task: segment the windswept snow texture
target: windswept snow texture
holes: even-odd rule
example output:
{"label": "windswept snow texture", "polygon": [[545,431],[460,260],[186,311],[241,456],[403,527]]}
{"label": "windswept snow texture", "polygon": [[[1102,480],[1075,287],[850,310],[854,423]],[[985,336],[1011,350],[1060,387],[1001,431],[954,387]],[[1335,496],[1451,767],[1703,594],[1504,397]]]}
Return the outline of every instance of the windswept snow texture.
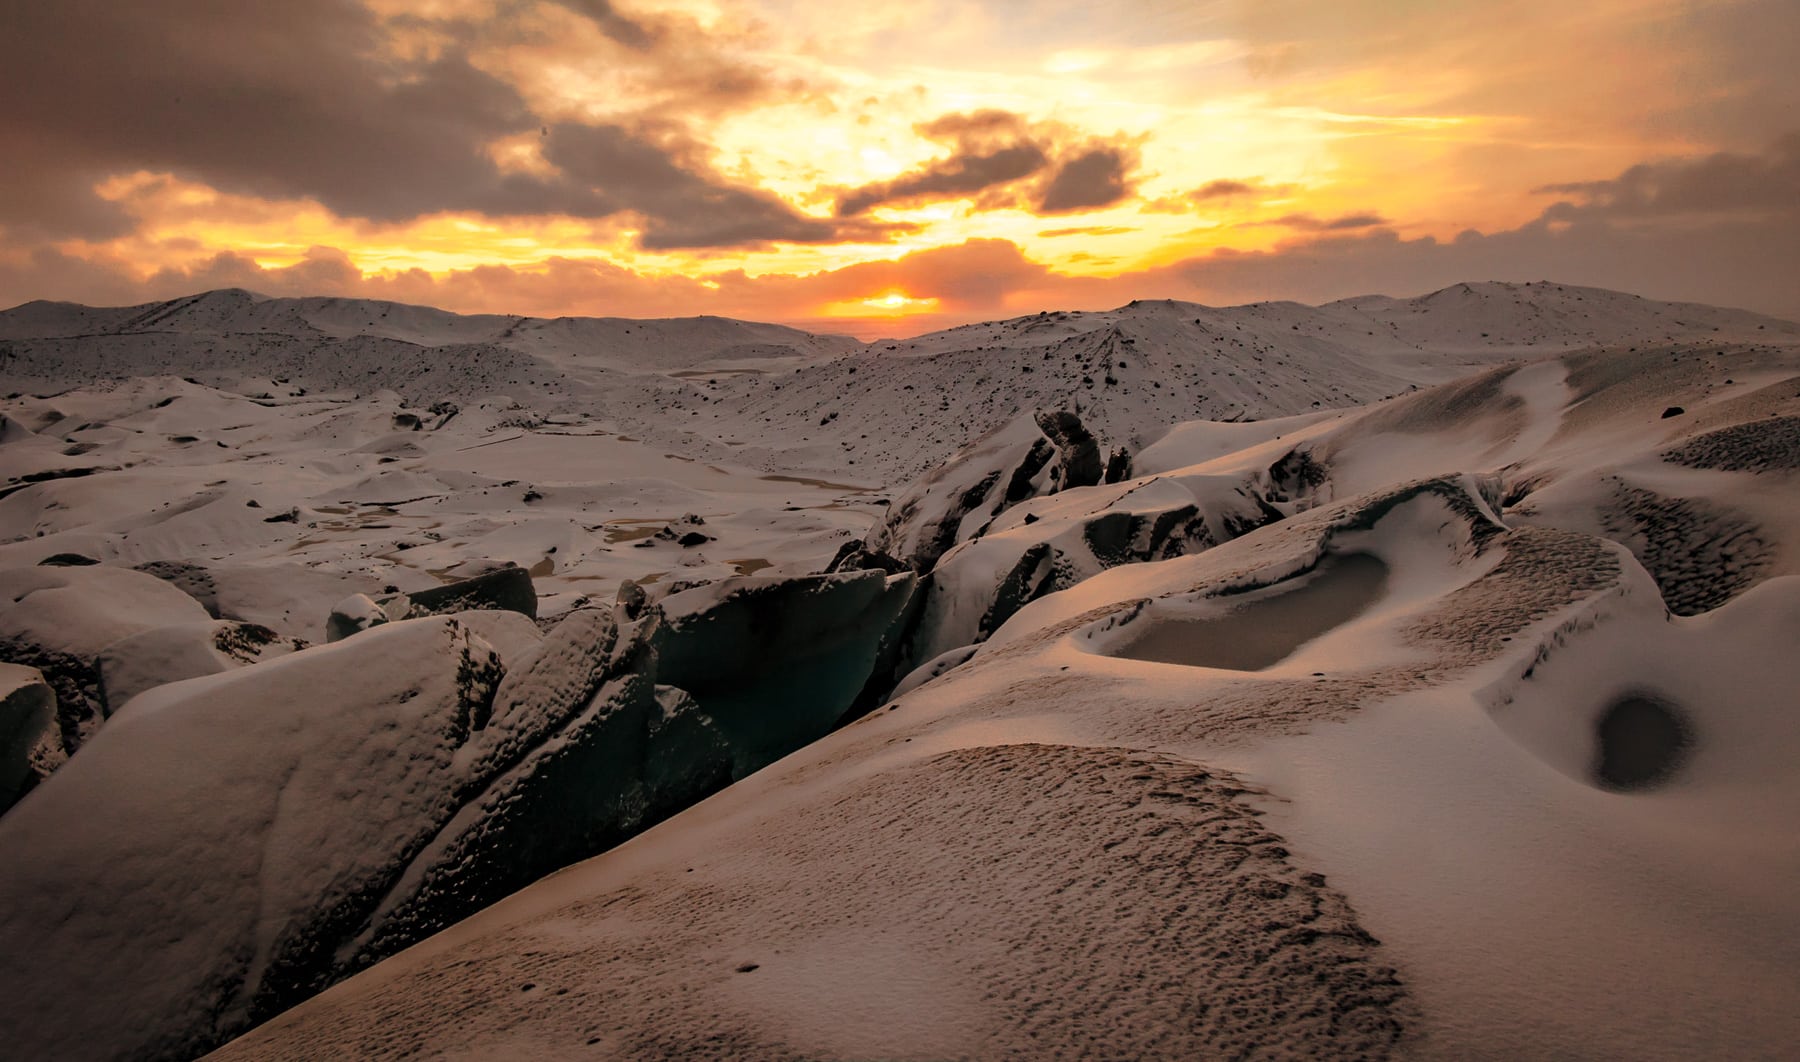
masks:
{"label": "windswept snow texture", "polygon": [[[0,821],[0,1042],[27,1056],[180,1058],[248,1029],[218,1057],[847,1058],[1786,1058],[1800,1039],[1800,495],[1800,326],[1751,315],[1537,282],[1459,285],[1419,298],[1213,308],[1160,301],[1099,313],[1047,313],[866,346],[733,321],[551,322],[230,292],[120,311],[34,304],[0,315],[0,371],[20,393],[0,402],[0,623],[39,660],[5,673],[4,765],[32,764],[50,709],[78,738]],[[518,609],[399,620],[416,602],[507,561]],[[317,643],[336,607],[338,641],[256,661],[201,659],[195,633],[257,626]],[[40,595],[95,632],[81,636],[24,605]],[[106,697],[107,674],[141,691],[122,709]]]}

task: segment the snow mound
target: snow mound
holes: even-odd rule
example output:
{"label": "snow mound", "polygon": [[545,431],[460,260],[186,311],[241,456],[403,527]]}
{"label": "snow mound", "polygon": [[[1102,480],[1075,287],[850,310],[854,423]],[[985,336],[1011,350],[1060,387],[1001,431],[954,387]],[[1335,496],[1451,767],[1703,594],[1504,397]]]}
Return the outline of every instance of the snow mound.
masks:
{"label": "snow mound", "polygon": [[[188,1056],[255,1020],[314,977],[347,921],[352,923],[432,822],[471,718],[492,695],[499,664],[486,647],[448,619],[395,625],[375,635],[147,693],[95,735],[58,771],[0,820],[0,849],[34,853],[0,875],[4,1039],[23,1056]],[[85,883],[107,882],[107,904],[84,903]]]}

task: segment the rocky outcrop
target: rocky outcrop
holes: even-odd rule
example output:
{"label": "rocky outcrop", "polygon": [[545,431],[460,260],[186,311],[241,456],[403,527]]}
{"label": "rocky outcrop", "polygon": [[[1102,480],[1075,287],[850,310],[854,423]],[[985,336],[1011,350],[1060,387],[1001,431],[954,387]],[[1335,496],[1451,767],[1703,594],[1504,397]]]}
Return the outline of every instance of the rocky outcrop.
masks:
{"label": "rocky outcrop", "polygon": [[386,624],[392,621],[388,611],[373,598],[365,594],[353,594],[339,602],[331,609],[326,622],[326,642],[337,642],[368,629]]}
{"label": "rocky outcrop", "polygon": [[915,576],[862,571],[787,579],[735,578],[673,595],[658,604],[661,621],[649,631],[646,642],[656,657],[656,681],[680,687],[692,695],[729,741],[734,776],[742,777],[830,730],[848,710],[871,676],[916,586]]}
{"label": "rocky outcrop", "polygon": [[524,569],[511,564],[471,578],[406,594],[410,616],[441,615],[473,610],[492,609],[511,611],[535,618],[537,614],[537,596],[530,574]]}
{"label": "rocky outcrop", "polygon": [[375,626],[410,618],[489,610],[514,612],[535,620],[537,613],[537,596],[529,571],[510,564],[471,578],[413,592],[382,595],[353,594],[334,605],[326,622],[326,641],[335,642]]}
{"label": "rocky outcrop", "polygon": [[1097,440],[1085,427],[1076,413],[1066,410],[1038,411],[1035,418],[1037,425],[1057,450],[1058,460],[1052,476],[1059,490],[1098,484],[1102,480],[1104,469]]}
{"label": "rocky outcrop", "polygon": [[[1012,507],[1031,498],[1101,482],[1109,467],[1102,464],[1099,443],[1072,411],[1058,410],[1018,418],[984,437],[908,490],[893,506],[886,520],[868,537],[868,552],[898,558],[920,573],[929,572],[939,557],[961,542],[980,535],[993,520]],[[1109,466],[1120,477],[1129,469],[1129,456],[1119,449]]]}

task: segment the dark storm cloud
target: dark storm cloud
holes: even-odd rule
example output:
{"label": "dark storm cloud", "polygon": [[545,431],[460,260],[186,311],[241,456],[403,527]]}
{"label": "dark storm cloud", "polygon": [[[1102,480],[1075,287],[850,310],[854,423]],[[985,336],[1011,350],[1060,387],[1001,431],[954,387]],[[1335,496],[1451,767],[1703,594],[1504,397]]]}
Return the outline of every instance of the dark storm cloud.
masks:
{"label": "dark storm cloud", "polygon": [[1575,197],[1551,208],[1549,216],[1559,221],[1585,217],[1643,218],[1722,213],[1794,213],[1800,210],[1800,133],[1793,133],[1779,139],[1765,154],[1756,155],[1721,152],[1697,159],[1640,164],[1609,180],[1546,185],[1534,191]]}
{"label": "dark storm cloud", "polygon": [[[279,199],[312,198],[341,216],[393,223],[450,209],[499,215],[564,214],[595,219],[630,210],[644,216],[643,241],[648,248],[738,246],[777,240],[832,240],[837,230],[760,191],[734,186],[712,174],[693,152],[678,152],[624,126],[558,126],[545,151],[564,171],[547,175],[502,172],[486,151],[497,138],[539,130],[540,121],[512,87],[475,67],[454,47],[426,61],[395,58],[381,27],[364,7],[344,0],[299,4],[252,4],[221,0],[166,0],[153,4],[61,0],[52,4],[12,4],[0,43],[0,145],[0,224],[16,235],[104,238],[130,231],[131,219],[89,189],[107,176],[138,171],[167,172],[231,193]],[[617,41],[648,48],[654,36],[602,3],[577,5]]]}
{"label": "dark storm cloud", "polygon": [[556,0],[563,6],[588,18],[610,38],[624,46],[638,50],[649,50],[657,41],[657,34],[644,25],[619,13],[608,0]]}
{"label": "dark storm cloud", "polygon": [[1358,232],[1318,230],[1263,252],[1217,252],[1173,267],[1210,300],[1285,298],[1316,301],[1369,292],[1412,293],[1439,288],[1452,277],[1517,281],[1549,279],[1627,291],[1649,297],[1700,301],[1800,318],[1800,149],[1800,137],[1789,135],[1758,155],[1725,154],[1639,164],[1608,180],[1559,185],[1544,190],[1574,197],[1551,205],[1535,219],[1517,228],[1487,233],[1469,230],[1451,240],[1405,239],[1388,229]]}
{"label": "dark storm cloud", "polygon": [[1054,214],[1101,208],[1115,204],[1132,194],[1127,175],[1136,167],[1136,151],[1123,147],[1108,146],[1091,148],[1076,154],[1059,165],[1044,188],[1037,204],[1037,213]]}
{"label": "dark storm cloud", "polygon": [[1378,214],[1370,212],[1360,212],[1322,219],[1310,214],[1292,213],[1258,224],[1273,224],[1308,232],[1325,232],[1346,231],[1379,227],[1388,224],[1387,220]]}
{"label": "dark storm cloud", "polygon": [[772,194],[722,183],[681,164],[670,150],[621,127],[555,124],[544,137],[543,156],[565,174],[573,187],[603,189],[605,212],[632,211],[646,218],[641,244],[652,250],[736,246],[774,241],[819,242],[837,239],[841,227],[829,220],[806,217]]}
{"label": "dark storm cloud", "polygon": [[[216,0],[170,0],[152,5],[69,0],[56,4],[15,4],[0,40],[0,140],[11,163],[0,175],[0,217],[10,224],[96,235],[121,224],[90,196],[74,191],[110,174],[147,168],[199,179],[226,191],[273,197],[313,197],[344,215],[390,220],[510,194],[481,146],[490,139],[532,127],[535,121],[515,92],[455,55],[408,65],[382,58],[380,29],[363,8],[341,0],[307,4],[245,4]],[[58,188],[49,214],[29,209]]]}
{"label": "dark storm cloud", "polygon": [[880,205],[923,202],[969,196],[1034,175],[1049,163],[1049,156],[1020,116],[1001,111],[987,110],[964,114],[950,114],[915,127],[920,136],[952,145],[952,154],[888,182],[873,183],[847,192],[837,200],[836,211],[842,217],[854,216]]}
{"label": "dark storm cloud", "polygon": [[1251,194],[1257,191],[1259,186],[1242,180],[1218,179],[1210,181],[1188,193],[1188,198],[1196,202],[1241,196]]}
{"label": "dark storm cloud", "polygon": [[837,202],[839,215],[852,216],[886,203],[913,202],[962,197],[1011,182],[1038,172],[1049,159],[1035,144],[1018,144],[989,151],[955,155],[892,182],[866,186],[846,195]]}
{"label": "dark storm cloud", "polygon": [[[1097,141],[1067,143],[1065,130],[1048,124],[1035,125],[1008,111],[986,110],[962,114],[950,114],[915,127],[920,136],[951,146],[950,154],[891,180],[844,191],[837,200],[836,213],[848,218],[882,205],[903,205],[982,196],[982,206],[1010,206],[1025,202],[1038,213],[1053,214],[1109,206],[1130,194],[1129,173],[1138,164],[1135,146]],[[1040,176],[1044,180],[1022,201],[1015,186]]]}

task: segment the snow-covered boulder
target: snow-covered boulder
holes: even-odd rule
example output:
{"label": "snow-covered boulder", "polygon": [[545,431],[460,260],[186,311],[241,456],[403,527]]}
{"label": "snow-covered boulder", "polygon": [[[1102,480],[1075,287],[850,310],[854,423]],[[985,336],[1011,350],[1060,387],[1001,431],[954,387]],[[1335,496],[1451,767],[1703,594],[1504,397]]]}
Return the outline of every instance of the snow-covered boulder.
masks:
{"label": "snow-covered boulder", "polygon": [[[0,825],[0,850],[31,854],[0,867],[0,1040],[28,1056],[183,1057],[202,1051],[555,870],[616,844],[739,777],[830,731],[858,698],[913,592],[914,576],[860,572],[829,576],[731,579],[671,595],[622,628],[611,611],[577,610],[542,638],[523,614],[490,610],[385,623],[342,642],[145,692]],[[116,898],[105,905],[79,902],[96,887]]]}
{"label": "snow-covered boulder", "polygon": [[391,622],[390,614],[382,605],[368,595],[358,593],[347,597],[333,606],[326,620],[326,641],[331,642],[340,641],[362,631]]}
{"label": "snow-covered boulder", "polygon": [[136,570],[160,577],[198,600],[213,618],[258,624],[286,637],[315,642],[327,641],[324,620],[333,604],[353,593],[380,594],[383,584],[367,575],[347,574],[290,563],[229,564],[205,560],[157,560],[136,565]]}
{"label": "snow-covered boulder", "polygon": [[[0,1040],[21,1057],[190,1057],[307,992],[337,963],[336,950],[398,880],[407,860],[458,810],[457,783],[468,784],[465,744],[496,693],[503,671],[498,655],[451,618],[392,625],[366,637],[150,692],[105,728],[0,823],[0,851],[17,854],[0,868]],[[90,902],[98,887],[108,902]]]}
{"label": "snow-covered boulder", "polygon": [[446,614],[481,609],[511,610],[532,618],[537,615],[537,596],[529,571],[510,564],[470,578],[410,593],[403,596],[410,606],[407,614],[413,616]]}
{"label": "snow-covered boulder", "polygon": [[106,699],[98,665],[99,656],[108,647],[128,637],[168,626],[208,623],[210,617],[200,603],[167,582],[144,573],[102,565],[70,567],[29,567],[0,571],[0,661],[38,668],[56,691],[60,739],[65,753],[72,754],[100,725],[112,707]]}
{"label": "snow-covered boulder", "polygon": [[655,663],[640,623],[620,631],[610,613],[583,609],[568,616],[501,681],[491,712],[462,756],[469,762],[467,781],[458,790],[463,805],[416,855],[353,941],[338,952],[349,959],[331,974],[331,980],[413,943],[553,871],[612,846],[723,786],[730,780],[731,752],[724,736],[687,693],[653,682]]}
{"label": "snow-covered boulder", "polygon": [[0,664],[0,813],[9,808],[55,766],[63,757],[55,721],[56,694],[36,669],[10,664]]}
{"label": "snow-covered boulder", "polygon": [[377,596],[360,593],[350,595],[333,606],[326,623],[326,641],[337,641],[371,627],[404,619],[487,610],[512,612],[533,619],[537,613],[537,595],[530,575],[525,569],[509,564],[470,578],[408,593],[394,593]]}

